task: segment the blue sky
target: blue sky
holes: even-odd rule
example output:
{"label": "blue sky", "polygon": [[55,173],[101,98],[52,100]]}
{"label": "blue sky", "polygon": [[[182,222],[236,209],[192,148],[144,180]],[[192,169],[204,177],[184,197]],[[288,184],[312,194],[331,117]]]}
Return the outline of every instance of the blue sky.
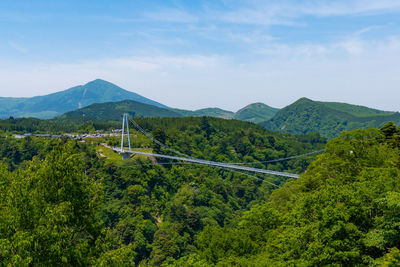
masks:
{"label": "blue sky", "polygon": [[120,86],[173,107],[194,109],[212,106],[235,110],[253,102],[263,102],[274,107],[282,107],[304,96],[316,100],[348,102],[388,110],[400,110],[400,0],[332,0],[228,1],[126,1],[112,0],[62,1],[16,1],[2,0],[0,4],[0,96],[34,96],[58,91],[99,78],[108,80]]}

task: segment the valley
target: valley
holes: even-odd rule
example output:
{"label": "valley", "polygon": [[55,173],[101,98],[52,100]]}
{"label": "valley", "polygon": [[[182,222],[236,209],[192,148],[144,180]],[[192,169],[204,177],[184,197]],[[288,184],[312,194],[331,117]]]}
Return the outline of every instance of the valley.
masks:
{"label": "valley", "polygon": [[[350,258],[351,264],[380,263],[397,251],[370,253],[368,248],[378,246],[374,241],[377,233],[385,246],[392,246],[392,225],[396,223],[397,211],[392,209],[399,191],[395,184],[400,174],[398,148],[400,144],[400,128],[390,122],[380,129],[354,130],[327,141],[314,132],[299,136],[273,132],[253,123],[236,120],[207,117],[189,117],[139,118],[134,119],[158,141],[175,150],[197,158],[220,162],[245,163],[252,167],[300,174],[299,180],[264,174],[254,174],[135,154],[125,161],[111,148],[120,145],[121,137],[116,128],[121,122],[111,120],[81,121],[24,119],[0,120],[0,154],[3,159],[0,164],[1,198],[0,232],[3,240],[11,240],[4,246],[24,246],[14,255],[31,255],[20,259],[1,254],[2,262],[29,262],[31,257],[42,258],[41,262],[51,264],[58,259],[56,255],[61,252],[69,263],[85,262],[97,265],[108,264],[124,265],[132,261],[136,264],[150,266],[196,264],[214,265],[249,264],[287,264],[286,255],[291,253],[290,262],[310,265],[345,264]],[[131,145],[135,151],[171,155],[171,151],[139,132],[130,125]],[[13,138],[9,134],[21,134],[29,129],[33,132],[42,132],[50,127],[60,134],[67,132],[84,139],[54,138],[31,134],[19,139]],[[306,237],[313,246],[327,246],[343,239],[351,245],[327,247],[321,255],[301,243]],[[65,248],[64,242],[71,242],[66,233],[80,234],[78,247]],[[22,243],[15,237],[23,233],[32,241]],[[59,221],[52,216],[53,212],[67,219]],[[70,213],[64,205],[73,206],[76,212]],[[383,215],[389,226],[378,223]],[[351,253],[351,257],[341,258],[342,253]],[[43,226],[48,224],[57,225],[56,229]],[[102,246],[90,244],[102,240]],[[367,217],[371,209],[376,215]],[[359,207],[366,211],[354,213]],[[47,250],[34,249],[39,245]],[[30,205],[13,205],[22,202]],[[346,231],[346,238],[341,235],[342,231]],[[275,246],[283,246],[278,252]],[[89,252],[81,254],[83,248]]]}
{"label": "valley", "polygon": [[301,0],[255,1],[201,0],[108,1],[0,0],[0,266],[127,267],[259,267],[360,266],[383,267],[400,266],[400,29],[400,0],[344,0],[329,1]]}

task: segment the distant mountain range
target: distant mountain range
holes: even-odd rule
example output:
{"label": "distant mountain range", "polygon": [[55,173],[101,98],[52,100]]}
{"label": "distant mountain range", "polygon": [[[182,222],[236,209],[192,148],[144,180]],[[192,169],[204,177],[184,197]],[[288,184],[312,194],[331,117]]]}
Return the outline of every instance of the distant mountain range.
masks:
{"label": "distant mountain range", "polygon": [[351,130],[359,128],[363,128],[380,127],[390,120],[400,125],[400,113],[396,112],[390,112],[373,109],[367,107],[333,102],[322,102],[314,101],[306,98],[302,98],[294,103],[278,111],[273,118],[259,124],[273,131],[286,132],[298,135],[313,132],[318,132],[323,136],[329,138],[335,137],[344,130]]}
{"label": "distant mountain range", "polygon": [[7,118],[11,116],[16,117],[33,117],[45,119],[55,117],[69,111],[75,110],[95,103],[99,103],[112,102],[126,100],[132,100],[143,103],[152,105],[163,108],[169,108],[164,105],[135,93],[123,89],[109,82],[99,79],[98,79],[84,85],[80,85],[63,91],[47,95],[28,98],[20,98],[0,97],[0,118]]}
{"label": "distant mountain range", "polygon": [[119,120],[122,113],[126,113],[136,117],[186,117],[191,116],[195,117],[204,116],[215,117],[229,119],[235,119],[253,122],[269,120],[278,110],[261,103],[257,103],[249,105],[235,113],[233,112],[217,108],[209,108],[192,111],[179,109],[163,108],[130,100],[123,100],[125,101],[101,103],[93,104],[83,108],[68,112],[58,117],[65,118],[87,117],[97,119]]}
{"label": "distant mountain range", "polygon": [[220,118],[231,119],[234,117],[235,113],[231,111],[224,110],[219,108],[204,108],[206,109],[201,109],[193,111],[189,110],[175,109],[174,110],[179,113],[183,116],[192,116],[196,117],[203,116],[216,117]]}
{"label": "distant mountain range", "polygon": [[187,110],[171,108],[135,93],[125,90],[109,82],[98,79],[83,85],[77,86],[57,93],[29,98],[0,98],[0,118],[15,117],[34,117],[44,119],[57,117],[64,118],[86,118],[119,120],[122,113],[128,113],[132,116],[141,117],[171,117],[206,116],[247,121],[259,124],[271,130],[281,132],[288,132],[296,135],[317,132],[323,136],[330,138],[338,135],[341,131],[359,128],[379,127],[390,120],[400,125],[400,113],[383,111],[360,106],[343,103],[314,101],[306,98],[302,98],[290,105],[280,110],[261,103],[251,104],[235,112],[225,110],[218,108],[208,108],[197,110]]}
{"label": "distant mountain range", "polygon": [[[136,116],[149,117],[156,116],[160,117],[203,116],[207,116],[256,122],[264,121],[269,119],[279,110],[261,103],[257,103],[249,105],[235,113],[217,108],[207,108],[194,111],[170,108],[165,105],[144,97],[136,93],[125,90],[114,84],[100,79],[97,79],[84,85],[80,85],[63,91],[47,95],[28,98],[11,98],[0,97],[0,118],[17,117],[34,117],[42,119],[54,118],[66,113],[63,117],[80,116],[88,116],[96,118],[116,119],[117,113],[126,112]],[[127,102],[124,100],[130,100],[133,102]]]}
{"label": "distant mountain range", "polygon": [[176,109],[173,109],[184,116],[206,116],[222,118],[229,119],[234,119],[252,122],[257,123],[265,121],[271,119],[279,110],[279,109],[271,107],[262,103],[255,103],[247,106],[237,111],[236,113],[218,108],[208,108],[192,111]]}

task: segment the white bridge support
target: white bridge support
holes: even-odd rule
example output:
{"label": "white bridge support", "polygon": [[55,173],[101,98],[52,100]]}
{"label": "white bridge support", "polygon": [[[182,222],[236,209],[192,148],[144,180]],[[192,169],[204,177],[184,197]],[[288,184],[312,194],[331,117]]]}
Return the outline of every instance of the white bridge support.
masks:
{"label": "white bridge support", "polygon": [[[128,114],[129,113],[124,113],[123,116],[122,126],[121,139],[121,151],[123,151],[125,139],[124,141],[124,133],[126,127],[127,142],[128,142],[129,152],[131,151],[130,135],[129,131]],[[123,160],[128,159],[130,156],[130,154],[126,153],[121,153],[122,157]]]}

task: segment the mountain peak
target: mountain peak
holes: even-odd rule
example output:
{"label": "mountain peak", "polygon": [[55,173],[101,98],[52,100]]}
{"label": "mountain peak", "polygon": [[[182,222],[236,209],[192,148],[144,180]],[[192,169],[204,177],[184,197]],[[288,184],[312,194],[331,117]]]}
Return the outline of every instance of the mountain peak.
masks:
{"label": "mountain peak", "polygon": [[18,99],[12,99],[0,101],[0,117],[6,117],[10,116],[19,117],[51,118],[66,112],[81,108],[96,103],[115,102],[125,100],[132,100],[138,102],[163,108],[168,108],[167,106],[142,96],[138,94],[124,89],[110,82],[100,79],[96,79],[83,85],[76,86],[66,90],[47,95],[28,98],[22,100]]}
{"label": "mountain peak", "polygon": [[265,104],[260,102],[256,102],[248,105],[241,109],[236,112],[234,118],[236,119],[250,121],[255,123],[259,123],[268,120],[274,116],[278,110],[278,109],[269,106]]}
{"label": "mountain peak", "polygon": [[111,83],[107,81],[100,78],[98,78],[94,80],[87,83],[94,82],[100,82]]}
{"label": "mountain peak", "polygon": [[118,87],[118,86],[108,81],[98,78],[94,80],[88,82],[84,85],[82,86],[93,85],[111,85],[117,87]]}
{"label": "mountain peak", "polygon": [[238,110],[237,112],[240,112],[246,109],[253,108],[257,108],[266,109],[270,108],[275,109],[261,102],[256,102],[254,103],[248,104],[248,105]]}
{"label": "mountain peak", "polygon": [[108,81],[101,79],[96,79],[88,82],[81,87],[85,88],[92,89],[113,90],[121,90],[130,92]]}
{"label": "mountain peak", "polygon": [[312,103],[316,102],[308,98],[304,97],[303,97],[299,99],[294,103],[307,103],[308,102],[309,103],[314,102]]}

